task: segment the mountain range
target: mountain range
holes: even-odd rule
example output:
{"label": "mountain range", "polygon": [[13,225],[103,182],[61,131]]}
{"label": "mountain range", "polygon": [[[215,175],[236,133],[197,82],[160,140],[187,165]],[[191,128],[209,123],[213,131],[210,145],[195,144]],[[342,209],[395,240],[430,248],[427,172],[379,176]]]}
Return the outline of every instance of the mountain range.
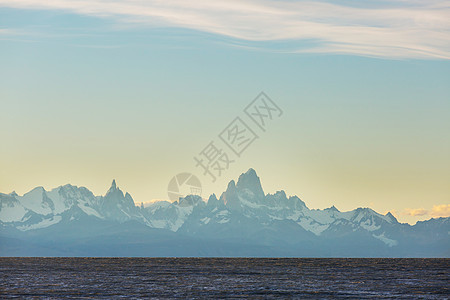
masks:
{"label": "mountain range", "polygon": [[156,202],[147,207],[136,205],[130,194],[121,192],[114,181],[105,196],[96,196],[86,188],[67,184],[47,192],[43,187],[37,187],[22,196],[15,193],[6,194],[0,193],[0,256],[239,256],[264,257],[450,257],[450,218],[431,219],[411,225],[401,223],[390,213],[383,215],[369,208],[360,208],[342,213],[335,206],[325,209],[309,209],[305,203],[296,196],[288,197],[283,190],[272,194],[265,194],[255,170],[250,169],[236,181],[232,180],[219,198],[214,194],[206,201],[195,195],[189,195],[174,202],[162,201]]}

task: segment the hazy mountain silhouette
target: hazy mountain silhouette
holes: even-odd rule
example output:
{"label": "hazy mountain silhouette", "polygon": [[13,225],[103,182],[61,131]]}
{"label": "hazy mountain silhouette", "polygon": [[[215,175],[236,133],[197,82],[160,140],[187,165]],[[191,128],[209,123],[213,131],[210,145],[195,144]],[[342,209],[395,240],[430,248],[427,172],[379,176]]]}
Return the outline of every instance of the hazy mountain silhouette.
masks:
{"label": "hazy mountain silhouette", "polygon": [[283,190],[272,194],[265,194],[255,170],[250,169],[242,174],[236,183],[232,180],[219,198],[212,194],[206,203],[198,196],[190,195],[172,203],[164,201],[154,203],[146,208],[136,206],[130,194],[121,192],[114,181],[105,196],[96,196],[86,188],[67,185],[47,191],[40,186],[21,196],[14,193],[0,195],[0,256],[305,256],[326,257],[330,256],[375,257],[450,257],[450,218],[433,219],[412,225],[399,223],[392,214],[382,215],[369,208],[360,208],[342,213],[335,206],[322,210],[310,209],[297,196],[287,197]]}

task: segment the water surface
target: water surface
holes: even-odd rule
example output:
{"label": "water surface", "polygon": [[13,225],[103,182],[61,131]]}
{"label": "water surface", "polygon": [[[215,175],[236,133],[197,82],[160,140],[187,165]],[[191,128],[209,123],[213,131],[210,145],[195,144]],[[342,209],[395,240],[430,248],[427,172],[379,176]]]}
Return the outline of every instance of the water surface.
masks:
{"label": "water surface", "polygon": [[123,297],[138,298],[154,297],[159,298],[277,298],[281,297],[294,298],[406,298],[447,299],[450,293],[449,284],[450,259],[349,259],[283,258],[277,259],[255,258],[0,258],[0,298],[102,298],[106,299]]}

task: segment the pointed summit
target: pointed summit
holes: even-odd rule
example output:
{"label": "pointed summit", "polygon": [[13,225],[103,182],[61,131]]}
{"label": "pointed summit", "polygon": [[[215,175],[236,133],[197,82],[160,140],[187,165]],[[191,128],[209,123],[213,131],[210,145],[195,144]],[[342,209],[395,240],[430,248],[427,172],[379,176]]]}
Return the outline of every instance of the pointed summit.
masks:
{"label": "pointed summit", "polygon": [[324,209],[328,211],[340,212],[334,205],[329,208]]}
{"label": "pointed summit", "polygon": [[117,194],[115,193],[120,192],[122,195],[123,198],[123,194],[121,190],[117,187],[115,179],[113,179],[111,186],[108,190],[106,194],[106,195],[113,194]]}
{"label": "pointed summit", "polygon": [[135,204],[133,199],[127,191],[125,194],[117,187],[115,179],[113,180],[111,186],[105,196],[102,197],[100,201],[100,210],[105,217],[110,220],[115,220],[120,222],[124,222],[139,215],[139,208]]}
{"label": "pointed summit", "polygon": [[207,206],[212,207],[216,206],[219,202],[219,201],[214,193],[209,197],[209,198],[207,202]]}
{"label": "pointed summit", "polygon": [[235,181],[233,180],[231,180],[228,184],[226,191],[223,193],[222,194],[220,198],[226,206],[229,201],[229,199],[233,198],[237,198],[236,187]]}
{"label": "pointed summit", "polygon": [[398,221],[395,217],[391,212],[388,212],[385,216],[389,219],[390,223],[398,223]]}
{"label": "pointed summit", "polygon": [[241,174],[236,185],[237,190],[241,191],[248,190],[250,191],[258,198],[264,197],[265,195],[260,182],[260,178],[257,175],[255,170],[251,168],[245,173]]}
{"label": "pointed summit", "polygon": [[241,207],[239,198],[237,192],[236,185],[234,180],[231,180],[228,185],[227,190],[221,195],[220,199],[221,201],[227,208],[240,211],[242,209]]}

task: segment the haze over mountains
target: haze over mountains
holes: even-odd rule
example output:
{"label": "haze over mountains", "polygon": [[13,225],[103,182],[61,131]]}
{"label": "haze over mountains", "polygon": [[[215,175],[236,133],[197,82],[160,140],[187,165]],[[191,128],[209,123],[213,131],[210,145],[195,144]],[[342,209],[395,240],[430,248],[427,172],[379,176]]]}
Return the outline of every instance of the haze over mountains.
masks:
{"label": "haze over mountains", "polygon": [[271,194],[265,194],[255,170],[251,169],[239,177],[237,182],[231,181],[223,194],[218,198],[213,193],[205,203],[199,196],[190,195],[172,203],[164,201],[157,202],[147,207],[136,206],[130,194],[121,192],[114,181],[105,196],[96,196],[86,188],[67,185],[47,191],[40,186],[21,196],[14,193],[0,195],[0,256],[242,256],[381,257],[450,257],[450,218],[442,218],[419,222],[413,226],[399,223],[392,214],[382,215],[369,208],[359,208],[343,213],[334,207],[322,210],[309,209],[303,201],[295,196],[289,197],[282,191]]}

